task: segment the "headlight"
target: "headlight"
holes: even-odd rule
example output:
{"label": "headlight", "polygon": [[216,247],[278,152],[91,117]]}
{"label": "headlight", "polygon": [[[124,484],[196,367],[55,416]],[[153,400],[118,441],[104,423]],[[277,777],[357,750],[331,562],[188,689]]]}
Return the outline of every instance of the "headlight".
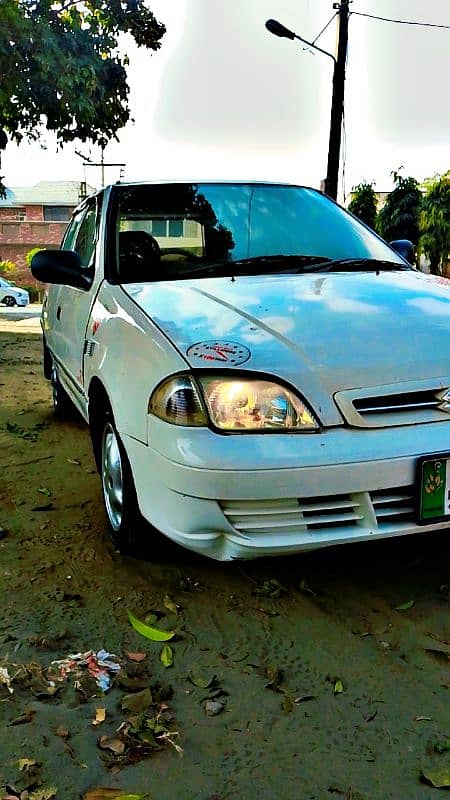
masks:
{"label": "headlight", "polygon": [[188,375],[182,375],[167,379],[156,388],[149,402],[149,412],[164,420],[173,424],[188,426],[208,426],[208,421],[205,406],[212,424],[223,431],[256,431],[260,430],[283,431],[313,431],[318,429],[319,425],[313,413],[304,401],[287,388],[269,381],[260,379],[229,376],[215,376],[203,375],[197,379],[202,390],[204,401],[203,403],[195,381]]}
{"label": "headlight", "polygon": [[291,391],[282,386],[266,380],[249,378],[202,376],[199,381],[203,391],[207,408],[212,422],[216,427],[225,430],[297,430],[307,431],[319,429],[318,423],[312,412],[302,400]]}
{"label": "headlight", "polygon": [[208,426],[208,420],[201,401],[198,390],[193,381],[189,375],[179,375],[166,380],[157,387],[150,399],[148,410],[159,418],[176,425],[191,426]]}

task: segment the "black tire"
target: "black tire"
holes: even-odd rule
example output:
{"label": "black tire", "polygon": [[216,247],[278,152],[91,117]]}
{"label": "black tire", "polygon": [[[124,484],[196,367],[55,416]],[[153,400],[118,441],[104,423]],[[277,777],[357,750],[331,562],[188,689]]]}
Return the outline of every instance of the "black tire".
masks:
{"label": "black tire", "polygon": [[3,303],[8,307],[14,307],[16,304],[16,299],[12,296],[7,296],[3,299]]}
{"label": "black tire", "polygon": [[105,410],[100,437],[94,433],[93,441],[97,441],[100,446],[100,474],[104,506],[110,535],[115,546],[123,553],[134,554],[137,548],[137,543],[141,537],[137,535],[147,524],[140,513],[131,469],[128,458],[117,431],[111,410]]}
{"label": "black tire", "polygon": [[58,419],[69,419],[73,417],[75,413],[75,408],[71,400],[59,381],[58,373],[54,364],[52,364],[50,377],[52,388],[52,397],[54,413]]}
{"label": "black tire", "polygon": [[52,359],[51,354],[46,344],[45,336],[43,339],[43,368],[44,376],[47,380],[51,380],[52,374],[53,363]]}

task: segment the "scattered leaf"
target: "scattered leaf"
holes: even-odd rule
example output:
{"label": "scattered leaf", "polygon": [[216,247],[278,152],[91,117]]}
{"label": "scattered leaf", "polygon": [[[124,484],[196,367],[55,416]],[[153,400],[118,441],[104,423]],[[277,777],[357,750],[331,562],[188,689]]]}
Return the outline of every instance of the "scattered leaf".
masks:
{"label": "scattered leaf", "polygon": [[308,702],[316,699],[316,696],[312,695],[304,695],[297,697],[293,700],[295,704],[299,704],[304,702]]}
{"label": "scattered leaf", "polygon": [[404,611],[408,610],[413,607],[414,603],[415,603],[414,599],[413,599],[396,606],[395,605],[395,610],[400,611]]}
{"label": "scattered leaf", "polygon": [[121,706],[122,710],[128,711],[135,714],[145,711],[152,703],[152,693],[149,687],[142,691],[122,696]]}
{"label": "scattered leaf", "polygon": [[204,708],[205,708],[205,712],[207,716],[215,716],[221,713],[225,707],[225,703],[219,700],[206,700]]}
{"label": "scattered leaf", "polygon": [[80,466],[81,462],[79,460],[75,459],[67,459],[67,462],[74,465]]}
{"label": "scattered leaf", "polygon": [[436,788],[446,788],[450,787],[450,768],[448,765],[447,767],[429,770],[425,771],[424,769],[422,772],[422,777]]}
{"label": "scattered leaf", "polygon": [[57,787],[48,787],[46,788],[41,788],[34,791],[28,795],[28,800],[50,800],[56,796],[57,792]]}
{"label": "scattered leaf", "polygon": [[200,688],[205,689],[211,687],[215,684],[216,680],[216,676],[214,675],[211,677],[191,672],[189,675],[189,679],[192,684]]}
{"label": "scattered leaf", "polygon": [[167,609],[173,613],[178,616],[179,611],[179,607],[174,600],[173,601],[169,595],[165,595],[163,602],[164,602],[164,605]]}
{"label": "scattered leaf", "polygon": [[104,708],[97,708],[95,718],[96,719],[92,720],[92,725],[97,726],[104,722],[106,718],[106,709]]}
{"label": "scattered leaf", "polygon": [[112,752],[116,755],[122,755],[125,751],[125,743],[121,739],[115,738],[110,738],[104,735],[105,736],[101,736],[98,742],[99,747],[103,750],[108,750]]}
{"label": "scattered leaf", "polygon": [[128,617],[131,624],[138,633],[148,639],[159,642],[163,642],[172,639],[175,634],[175,631],[163,631],[150,626],[136,618],[129,610],[128,613]]}
{"label": "scattered leaf", "polygon": [[342,682],[340,679],[336,679],[334,683],[333,691],[335,695],[339,694],[344,692],[344,687]]}
{"label": "scattered leaf", "polygon": [[147,654],[138,652],[127,652],[126,655],[127,659],[131,661],[139,663],[145,660],[147,656]]}
{"label": "scattered leaf", "polygon": [[414,716],[414,721],[420,722],[421,721],[432,721],[432,718],[427,716],[416,716],[415,718]]}
{"label": "scattered leaf", "polygon": [[36,761],[28,758],[22,758],[18,760],[17,764],[20,771],[28,770],[30,766],[34,766],[36,765]]}
{"label": "scattered leaf", "polygon": [[38,492],[46,496],[47,497],[51,497],[52,493],[47,487],[41,485],[38,490]]}
{"label": "scattered leaf", "polygon": [[160,655],[160,659],[163,665],[167,668],[173,665],[173,653],[172,648],[168,645],[163,645]]}
{"label": "scattered leaf", "polygon": [[11,720],[8,724],[10,726],[14,726],[22,724],[30,723],[32,721],[35,711],[32,709],[27,709],[19,715]]}
{"label": "scattered leaf", "polygon": [[65,741],[67,741],[70,737],[70,731],[62,726],[58,726],[56,730],[56,735]]}

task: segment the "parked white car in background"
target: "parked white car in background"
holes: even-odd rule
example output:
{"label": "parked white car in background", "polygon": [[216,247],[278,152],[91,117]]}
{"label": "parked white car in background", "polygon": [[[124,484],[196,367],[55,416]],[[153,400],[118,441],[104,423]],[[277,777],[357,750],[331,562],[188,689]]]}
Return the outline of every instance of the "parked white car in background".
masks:
{"label": "parked white car in background", "polygon": [[450,518],[450,282],[421,274],[365,226],[318,191],[302,187],[259,183],[116,184],[89,198],[75,211],[60,251],[40,251],[32,261],[33,276],[51,284],[43,311],[44,369],[53,386],[55,411],[75,405],[89,424],[110,531],[119,547],[126,547],[148,534],[141,518],[181,545],[221,560],[290,553],[331,545],[445,528]]}
{"label": "parked white car in background", "polygon": [[27,291],[17,286],[5,279],[0,277],[0,303],[1,303],[9,307],[17,306],[26,306],[29,302],[29,295]]}

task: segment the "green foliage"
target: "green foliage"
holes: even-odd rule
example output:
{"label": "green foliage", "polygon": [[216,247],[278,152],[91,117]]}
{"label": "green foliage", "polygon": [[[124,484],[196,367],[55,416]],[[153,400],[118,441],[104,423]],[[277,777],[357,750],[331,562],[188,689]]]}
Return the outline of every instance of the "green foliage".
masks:
{"label": "green foliage", "polygon": [[25,258],[26,263],[30,268],[31,266],[31,262],[34,255],[42,250],[44,248],[39,247],[35,247],[26,253]]}
{"label": "green foliage", "polygon": [[450,170],[444,174],[436,176],[425,183],[426,191],[420,215],[420,231],[421,235],[419,245],[421,250],[429,260],[431,272],[435,274],[441,274],[450,254]]}
{"label": "green foliage", "polygon": [[354,187],[352,191],[353,196],[348,208],[351,213],[352,213],[367,225],[374,230],[375,226],[377,211],[377,200],[373,183],[363,182]]}
{"label": "green foliage", "polygon": [[36,285],[30,285],[23,285],[22,288],[28,291],[29,295],[30,303],[35,303],[40,302],[41,298],[41,293],[39,289]]}
{"label": "green foliage", "polygon": [[125,69],[129,58],[118,51],[119,34],[130,34],[138,45],[157,51],[166,29],[156,19],[143,0],[10,0],[0,0],[1,23],[0,30],[0,74],[2,78],[0,93],[0,126],[10,139],[20,143],[24,136],[31,140],[38,139],[44,127],[55,132],[60,143],[77,139],[106,144],[129,119],[128,97],[129,89]]}
{"label": "green foliage", "polygon": [[0,261],[0,274],[6,277],[12,275],[16,270],[16,264],[9,260]]}
{"label": "green foliage", "polygon": [[394,180],[395,188],[388,196],[385,204],[378,214],[377,221],[377,231],[387,241],[399,239],[407,239],[417,245],[419,234],[419,217],[422,201],[422,196],[419,185],[416,179],[412,177],[404,177],[397,171],[392,171],[392,175]]}

